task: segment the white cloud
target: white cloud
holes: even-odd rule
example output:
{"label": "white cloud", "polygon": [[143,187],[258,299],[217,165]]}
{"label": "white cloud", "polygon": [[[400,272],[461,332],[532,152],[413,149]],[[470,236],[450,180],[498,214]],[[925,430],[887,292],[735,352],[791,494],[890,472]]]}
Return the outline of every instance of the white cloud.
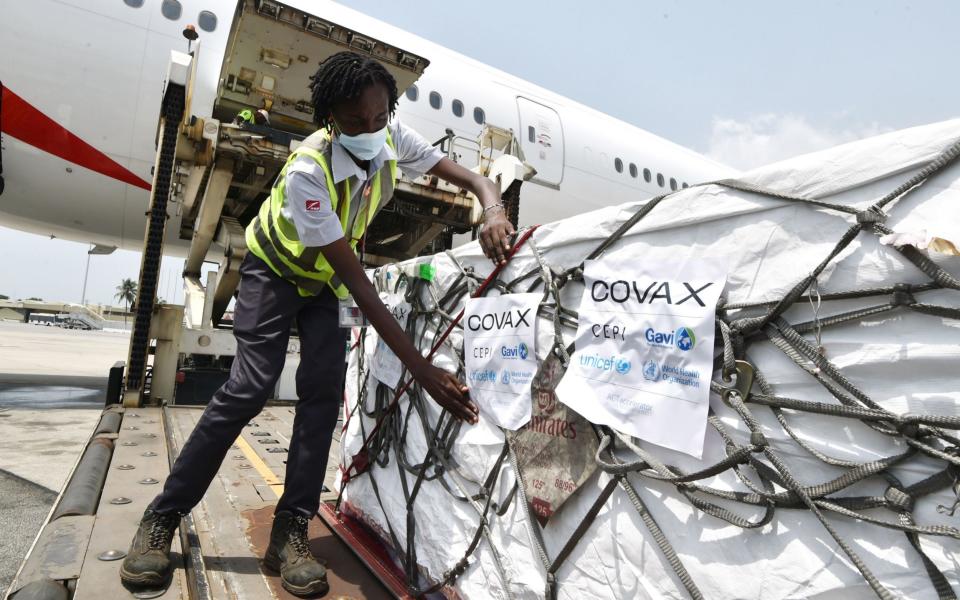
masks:
{"label": "white cloud", "polygon": [[810,152],[824,149],[840,144],[876,135],[889,130],[881,127],[876,122],[864,125],[852,125],[816,126],[800,115],[765,113],[749,117],[743,121],[731,118],[713,117],[707,155],[723,163],[741,169],[749,169]]}

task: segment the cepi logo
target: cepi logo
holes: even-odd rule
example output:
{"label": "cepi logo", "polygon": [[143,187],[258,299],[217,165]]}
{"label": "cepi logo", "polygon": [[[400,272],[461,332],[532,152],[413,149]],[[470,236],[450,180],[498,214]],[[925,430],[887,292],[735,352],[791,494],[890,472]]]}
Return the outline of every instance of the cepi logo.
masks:
{"label": "cepi logo", "polygon": [[529,355],[529,350],[525,343],[520,342],[517,346],[501,346],[501,357],[508,359],[514,359],[518,358],[521,360],[526,360]]}
{"label": "cepi logo", "polygon": [[660,376],[660,368],[657,362],[653,360],[649,360],[644,362],[642,371],[644,378],[650,381],[658,381]]}
{"label": "cepi logo", "polygon": [[675,346],[682,351],[688,351],[694,349],[696,342],[696,338],[693,329],[686,327],[680,327],[674,331],[668,332],[660,332],[648,327],[645,331],[644,336],[649,345],[663,347],[671,347]]}

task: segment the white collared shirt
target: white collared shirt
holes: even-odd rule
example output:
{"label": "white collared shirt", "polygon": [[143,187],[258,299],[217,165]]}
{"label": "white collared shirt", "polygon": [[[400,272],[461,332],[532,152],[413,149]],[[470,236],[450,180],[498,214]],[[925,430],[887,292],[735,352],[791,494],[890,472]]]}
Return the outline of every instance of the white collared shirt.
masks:
{"label": "white collared shirt", "polygon": [[[304,156],[297,159],[287,170],[286,194],[281,211],[282,216],[293,223],[301,241],[306,246],[321,246],[329,244],[345,236],[339,218],[333,211],[325,176],[322,169],[312,158]],[[351,193],[350,213],[348,223],[352,223],[360,204],[361,196],[369,178],[389,160],[395,160],[407,177],[416,178],[433,168],[444,155],[415,131],[403,125],[396,118],[388,126],[396,151],[385,144],[378,155],[371,160],[366,171],[357,165],[339,142],[338,136],[333,136],[331,154],[331,176],[336,184],[348,179]]]}

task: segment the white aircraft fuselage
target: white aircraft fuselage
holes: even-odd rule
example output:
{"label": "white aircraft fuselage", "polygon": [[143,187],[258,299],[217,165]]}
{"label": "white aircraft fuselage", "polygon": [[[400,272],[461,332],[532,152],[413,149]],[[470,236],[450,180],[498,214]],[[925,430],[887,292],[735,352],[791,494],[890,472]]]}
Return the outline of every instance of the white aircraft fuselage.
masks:
{"label": "white aircraft fuselage", "polygon": [[[34,0],[5,3],[0,26],[0,83],[2,87],[2,174],[6,188],[0,196],[0,225],[75,241],[141,251],[154,160],[157,119],[170,50],[187,50],[182,31],[187,24],[198,24],[201,46],[191,113],[209,116],[216,96],[229,33],[238,0]],[[350,9],[324,0],[285,0],[287,4],[423,56],[431,62],[416,84],[417,98],[402,93],[396,116],[431,141],[443,137],[447,128],[464,137],[476,138],[484,121],[516,131],[527,159],[538,171],[535,181],[524,184],[521,194],[520,224],[547,222],[602,207],[663,193],[673,188],[732,175],[732,170],[688,149],[530,83]],[[166,254],[183,255],[189,242],[177,238],[178,226],[168,226]],[[202,11],[217,18],[212,32],[202,29],[211,20]],[[434,92],[440,99],[439,109],[430,104]]]}

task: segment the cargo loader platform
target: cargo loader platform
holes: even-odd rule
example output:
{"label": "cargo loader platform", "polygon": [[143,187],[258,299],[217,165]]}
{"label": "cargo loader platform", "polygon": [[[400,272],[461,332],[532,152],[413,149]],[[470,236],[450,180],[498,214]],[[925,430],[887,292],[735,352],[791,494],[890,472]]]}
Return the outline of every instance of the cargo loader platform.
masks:
{"label": "cargo loader platform", "polygon": [[[261,560],[268,544],[274,506],[282,493],[286,455],[293,424],[294,406],[270,406],[257,416],[236,440],[201,503],[182,521],[172,552],[177,566],[170,586],[164,590],[133,590],[122,587],[118,570],[143,511],[161,487],[171,464],[202,413],[203,406],[144,407],[128,410],[115,405],[105,410],[98,426],[8,592],[7,598],[49,598],[96,599],[145,598],[217,600],[295,598],[281,587],[278,574],[266,568]],[[404,595],[402,584],[375,543],[362,531],[337,519],[330,504],[337,496],[332,492],[339,462],[339,427],[331,448],[320,515],[312,520],[308,529],[312,552],[327,564],[330,589],[325,598],[392,598]]]}

